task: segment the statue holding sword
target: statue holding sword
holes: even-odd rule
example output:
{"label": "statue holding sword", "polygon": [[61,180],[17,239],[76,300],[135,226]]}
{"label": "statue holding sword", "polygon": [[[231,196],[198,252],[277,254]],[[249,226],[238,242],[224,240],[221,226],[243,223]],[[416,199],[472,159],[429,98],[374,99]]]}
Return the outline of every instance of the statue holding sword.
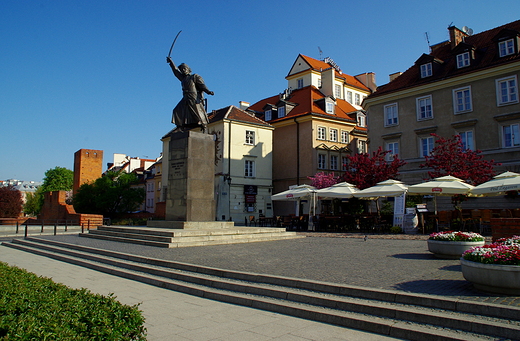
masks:
{"label": "statue holding sword", "polygon": [[175,38],[170,49],[167,61],[176,77],[180,80],[183,93],[183,97],[173,110],[172,117],[172,122],[177,126],[174,132],[178,131],[182,132],[193,128],[200,127],[203,133],[207,131],[208,117],[206,111],[203,92],[209,95],[214,95],[214,92],[209,90],[206,86],[202,77],[197,74],[192,74],[189,66],[183,63],[177,67],[171,57],[171,52],[176,41],[181,31],[180,31]]}

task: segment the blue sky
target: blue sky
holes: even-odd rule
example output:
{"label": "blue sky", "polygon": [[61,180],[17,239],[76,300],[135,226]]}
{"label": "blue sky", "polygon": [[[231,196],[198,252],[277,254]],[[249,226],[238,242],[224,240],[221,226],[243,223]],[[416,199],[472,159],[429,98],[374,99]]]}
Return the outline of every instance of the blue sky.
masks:
{"label": "blue sky", "polygon": [[209,97],[209,111],[244,101],[252,103],[283,91],[286,86],[285,77],[299,53],[315,58],[330,57],[349,75],[375,71],[378,86],[387,83],[389,74],[408,69],[428,48],[425,31],[432,45],[449,39],[447,26],[470,27],[477,33],[519,19],[520,0],[479,1],[434,1],[320,1],[186,1],[117,1],[111,0],[63,1],[0,0],[0,180],[12,179],[42,181],[45,171],[58,166],[73,169],[73,155],[79,148],[104,150],[104,170],[115,152],[143,158],[158,158],[162,149],[160,138],[172,129],[171,111],[181,97],[180,85],[164,60],[175,35],[182,30],[171,57],[179,64],[183,61],[204,78],[209,89],[216,93]]}

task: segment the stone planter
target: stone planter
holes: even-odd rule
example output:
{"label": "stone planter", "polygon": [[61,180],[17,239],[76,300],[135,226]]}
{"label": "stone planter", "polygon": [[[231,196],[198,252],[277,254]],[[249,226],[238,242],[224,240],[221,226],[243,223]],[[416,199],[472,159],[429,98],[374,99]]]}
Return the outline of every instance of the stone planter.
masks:
{"label": "stone planter", "polygon": [[485,245],[485,241],[470,242],[462,241],[443,241],[428,239],[428,250],[433,253],[436,257],[440,258],[451,259],[459,259],[465,251],[477,246],[481,246]]}
{"label": "stone planter", "polygon": [[461,259],[462,272],[465,279],[473,283],[473,284],[476,289],[488,292],[502,294],[520,296],[520,266],[512,265],[507,265],[485,264]]}

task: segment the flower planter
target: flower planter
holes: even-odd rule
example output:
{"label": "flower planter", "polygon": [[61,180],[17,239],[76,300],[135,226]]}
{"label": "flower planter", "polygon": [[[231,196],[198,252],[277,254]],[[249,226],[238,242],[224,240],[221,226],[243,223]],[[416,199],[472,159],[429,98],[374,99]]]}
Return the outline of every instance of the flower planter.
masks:
{"label": "flower planter", "polygon": [[472,283],[476,289],[488,292],[502,294],[520,296],[520,266],[516,265],[487,264],[461,259],[462,271],[464,278]]}
{"label": "flower planter", "polygon": [[485,241],[470,241],[472,242],[464,241],[443,241],[428,239],[428,250],[433,253],[436,257],[440,258],[451,259],[459,259],[465,251],[477,246],[483,246],[485,243]]}

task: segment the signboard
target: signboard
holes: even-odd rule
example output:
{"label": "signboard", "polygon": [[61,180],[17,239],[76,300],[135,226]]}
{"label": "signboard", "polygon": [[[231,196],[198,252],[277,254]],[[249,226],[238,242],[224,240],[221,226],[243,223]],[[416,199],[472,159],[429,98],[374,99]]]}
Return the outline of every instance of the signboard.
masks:
{"label": "signboard", "polygon": [[248,203],[256,203],[256,195],[250,195],[246,194],[245,197],[245,202]]}
{"label": "signboard", "polygon": [[437,187],[433,187],[435,188],[432,188],[432,192],[436,192],[440,193],[442,192],[442,188]]}
{"label": "signboard", "polygon": [[244,194],[247,195],[257,195],[258,193],[257,186],[255,185],[244,185]]}

